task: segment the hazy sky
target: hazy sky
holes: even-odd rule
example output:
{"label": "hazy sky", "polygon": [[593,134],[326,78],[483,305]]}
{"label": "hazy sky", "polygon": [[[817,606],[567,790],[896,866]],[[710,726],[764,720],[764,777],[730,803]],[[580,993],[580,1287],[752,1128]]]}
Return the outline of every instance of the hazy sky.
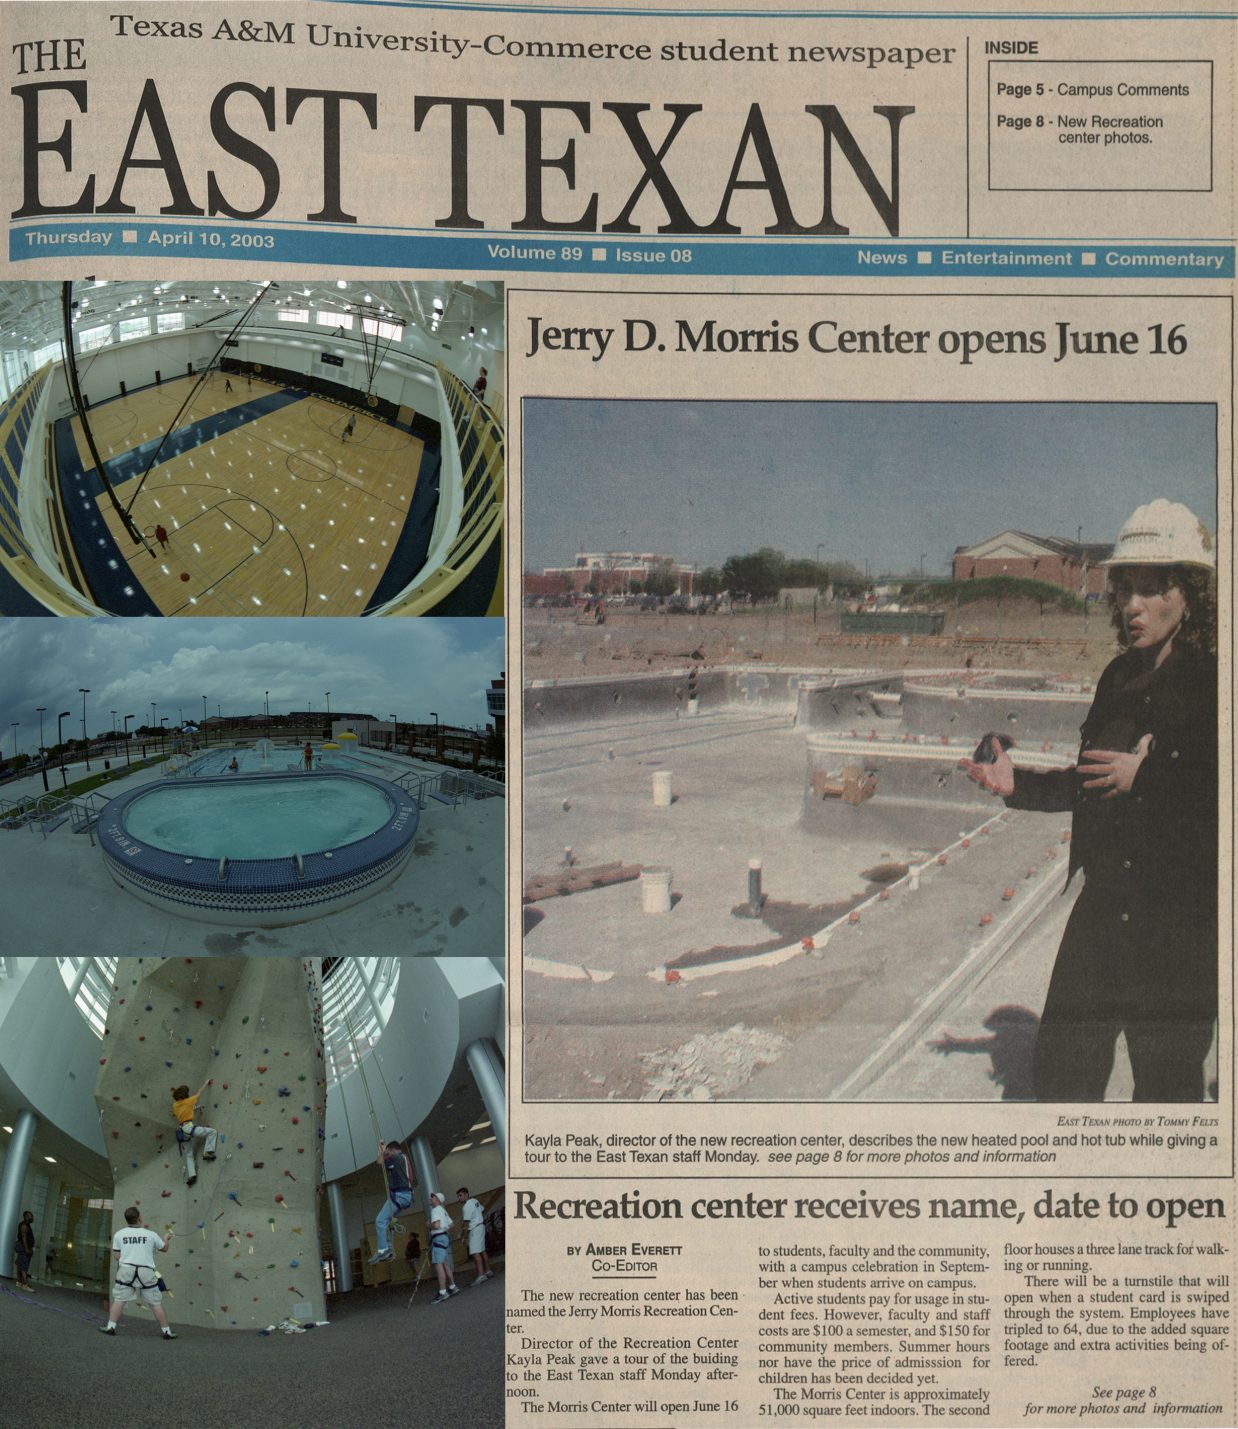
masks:
{"label": "hazy sky", "polygon": [[393,712],[402,720],[428,721],[435,710],[441,722],[469,727],[488,723],[484,689],[505,668],[504,621],[496,619],[396,618],[358,619],[109,619],[29,618],[0,620],[0,667],[6,674],[0,694],[0,738],[6,759],[13,754],[13,720],[18,720],[17,749],[32,751],[38,746],[39,706],[44,706],[45,742],[55,743],[58,712],[73,712],[64,722],[65,735],[81,736],[82,686],[89,688],[86,719],[92,736],[112,726],[111,710],[136,716],[129,728],[150,722],[150,701],[158,701],[157,716],[200,720],[204,693],[209,715],[261,713],[267,689],[272,712],[309,708],[325,712],[328,689],[332,711],[370,712],[383,719]]}
{"label": "hazy sky", "polygon": [[923,553],[925,573],[946,575],[953,550],[1012,527],[1035,534],[1111,542],[1133,508],[1158,496],[1185,502],[1216,530],[1216,409],[1206,404],[734,402],[538,400],[524,404],[524,563],[527,570],[570,564],[577,550],[635,550],[669,555],[704,567],[767,545],[797,557],[846,560],[875,572],[917,570]]}

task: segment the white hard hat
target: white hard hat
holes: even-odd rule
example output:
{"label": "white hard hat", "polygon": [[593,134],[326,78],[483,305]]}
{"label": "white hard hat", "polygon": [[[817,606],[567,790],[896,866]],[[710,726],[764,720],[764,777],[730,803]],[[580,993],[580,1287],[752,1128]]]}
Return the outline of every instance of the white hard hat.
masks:
{"label": "white hard hat", "polygon": [[1100,564],[1106,567],[1150,565],[1186,565],[1215,569],[1214,541],[1204,525],[1184,504],[1158,499],[1136,509],[1124,524],[1117,538],[1112,556]]}

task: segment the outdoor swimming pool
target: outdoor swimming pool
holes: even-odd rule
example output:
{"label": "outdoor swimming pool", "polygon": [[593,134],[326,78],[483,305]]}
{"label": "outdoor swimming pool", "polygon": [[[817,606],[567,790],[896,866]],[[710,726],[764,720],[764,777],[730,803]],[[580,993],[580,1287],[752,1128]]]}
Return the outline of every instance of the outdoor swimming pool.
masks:
{"label": "outdoor swimming pool", "polygon": [[169,852],[235,860],[286,857],[342,847],[375,832],[391,815],[391,799],[380,789],[353,779],[328,780],[300,776],[284,779],[232,782],[211,779],[180,782],[156,789],[131,804],[125,826],[134,839]]}
{"label": "outdoor swimming pool", "polygon": [[395,879],[409,857],[420,817],[415,799],[402,789],[367,772],[260,773],[161,780],[120,795],[108,804],[97,822],[101,850],[113,879],[138,897],[186,916],[237,926],[269,927],[299,922],[359,901]]}

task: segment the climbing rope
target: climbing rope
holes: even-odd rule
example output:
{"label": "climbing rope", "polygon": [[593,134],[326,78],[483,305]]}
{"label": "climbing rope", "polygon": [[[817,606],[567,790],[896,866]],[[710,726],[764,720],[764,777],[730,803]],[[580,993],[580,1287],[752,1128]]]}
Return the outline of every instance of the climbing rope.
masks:
{"label": "climbing rope", "polygon": [[[368,1080],[360,1053],[359,1045],[347,1000],[343,998],[342,1002],[345,1023],[349,1036],[355,1066],[360,1078],[368,1108],[376,1144],[384,1145]],[[382,1176],[385,1199],[391,1199],[385,1169],[379,1164],[377,1168]],[[404,1227],[394,1218],[389,1225],[392,1234],[404,1234]],[[383,1076],[383,1083],[390,1101],[390,1093]],[[382,1078],[381,1065],[377,1067]],[[357,976],[361,976],[359,968]]]}

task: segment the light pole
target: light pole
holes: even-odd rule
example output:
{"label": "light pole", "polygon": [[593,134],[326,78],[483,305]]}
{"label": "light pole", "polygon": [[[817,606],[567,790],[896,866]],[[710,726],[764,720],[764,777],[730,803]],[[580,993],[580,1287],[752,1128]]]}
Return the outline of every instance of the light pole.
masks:
{"label": "light pole", "polygon": [[165,748],[166,728],[169,718],[167,715],[160,718],[159,730],[160,736],[160,749],[161,755],[165,753]]}
{"label": "light pole", "polygon": [[264,700],[265,722],[264,731],[265,737],[269,739],[269,724],[270,720],[269,709],[269,690],[264,693]]}
{"label": "light pole", "polygon": [[437,712],[431,711],[431,715],[434,722],[434,730],[432,738],[432,746],[435,759],[438,757],[438,743],[437,739],[438,717]]}
{"label": "light pole", "polygon": [[86,718],[86,696],[91,691],[87,688],[79,687],[79,691],[83,696],[83,711],[82,715],[83,737],[86,748],[86,766],[88,773],[91,768],[89,758],[89,739],[87,731]]}
{"label": "light pole", "polygon": [[330,713],[330,697],[331,691],[325,692],[326,706],[326,711],[329,719]]}
{"label": "light pole", "polygon": [[47,757],[44,742],[43,723],[42,716],[46,711],[46,707],[37,707],[36,711],[39,716],[40,733],[39,738],[39,751],[41,763],[41,769],[44,791],[48,793],[49,789],[47,770]]}
{"label": "light pole", "polygon": [[135,717],[132,713],[124,716],[123,731],[125,744],[126,766],[128,767],[130,762],[129,741],[128,722]]}
{"label": "light pole", "polygon": [[205,730],[207,719],[207,697],[204,693],[202,697],[203,703],[203,721],[204,743],[209,741],[209,734]]}
{"label": "light pole", "polygon": [[919,557],[920,567],[920,578],[922,582],[924,578],[924,562],[926,557],[926,553],[921,553]]}
{"label": "light pole", "polygon": [[17,757],[17,730],[20,724],[19,720],[12,722],[14,745],[14,761]]}
{"label": "light pole", "polygon": [[70,717],[71,713],[69,710],[58,714],[58,733],[57,740],[60,751],[60,771],[62,775],[62,786],[67,788],[67,777],[64,766],[64,746],[62,734],[62,723],[64,718]]}
{"label": "light pole", "polygon": [[111,742],[112,752],[114,755],[114,750],[116,731],[116,723],[115,723],[118,711],[114,710],[110,711],[112,718],[112,728],[111,733],[112,737]]}

